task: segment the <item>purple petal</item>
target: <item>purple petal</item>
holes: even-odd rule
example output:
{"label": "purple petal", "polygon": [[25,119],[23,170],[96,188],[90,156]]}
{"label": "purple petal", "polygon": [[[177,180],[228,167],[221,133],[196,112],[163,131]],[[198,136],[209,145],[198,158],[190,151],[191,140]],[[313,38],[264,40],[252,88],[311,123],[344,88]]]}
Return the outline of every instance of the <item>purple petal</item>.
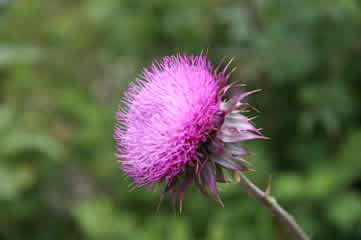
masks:
{"label": "purple petal", "polygon": [[224,147],[222,142],[218,140],[219,141],[210,141],[212,142],[208,145],[208,149],[210,153],[220,154],[224,153]]}
{"label": "purple petal", "polygon": [[218,138],[224,142],[228,143],[231,142],[237,142],[249,140],[254,139],[266,139],[266,137],[255,134],[247,131],[236,134],[235,133],[231,133],[228,131],[226,132],[222,132],[216,137]]}
{"label": "purple petal", "polygon": [[236,114],[229,114],[225,119],[225,120],[221,128],[221,131],[227,128],[234,128],[240,130],[240,131],[245,130],[256,131],[257,133],[257,129],[253,126],[254,125],[247,120],[249,119],[243,116],[244,115]]}
{"label": "purple petal", "polygon": [[176,188],[173,188],[172,193],[172,207],[175,214],[176,212],[176,202],[178,194],[178,192]]}
{"label": "purple petal", "polygon": [[227,154],[232,155],[238,155],[243,156],[250,155],[250,152],[244,147],[237,143],[225,143],[224,146],[224,150]]}
{"label": "purple petal", "polygon": [[158,211],[162,202],[164,198],[167,193],[168,192],[174,187],[175,187],[177,183],[177,179],[173,178],[174,179],[170,179],[167,184],[163,191],[162,195],[161,196],[157,207],[157,211]]}
{"label": "purple petal", "polygon": [[185,190],[192,184],[194,178],[194,174],[186,174],[186,175],[183,182],[179,187],[179,197],[180,209],[180,213],[182,210],[182,203],[184,195]]}
{"label": "purple petal", "polygon": [[207,162],[204,167],[202,172],[202,176],[204,180],[205,185],[208,186],[209,190],[215,195],[218,201],[223,206],[220,196],[217,189],[216,182],[216,169],[215,165],[213,161],[207,161]]}
{"label": "purple petal", "polygon": [[197,180],[195,182],[196,189],[198,190],[207,197],[213,200],[217,201],[217,199],[216,199],[208,193],[207,189],[205,188],[206,186],[201,183],[197,177]]}
{"label": "purple petal", "polygon": [[220,106],[221,110],[225,112],[225,113],[229,113],[233,111],[238,105],[239,101],[240,101],[247,96],[256,92],[260,91],[260,89],[259,89],[257,90],[256,90],[248,92],[242,92],[237,95],[233,97],[227,102],[222,102]]}
{"label": "purple petal", "polygon": [[216,155],[214,154],[210,156],[210,160],[213,161],[218,164],[225,168],[233,170],[242,171],[243,171],[248,168],[244,166],[239,162],[242,160],[238,160],[231,158],[227,157],[223,155]]}

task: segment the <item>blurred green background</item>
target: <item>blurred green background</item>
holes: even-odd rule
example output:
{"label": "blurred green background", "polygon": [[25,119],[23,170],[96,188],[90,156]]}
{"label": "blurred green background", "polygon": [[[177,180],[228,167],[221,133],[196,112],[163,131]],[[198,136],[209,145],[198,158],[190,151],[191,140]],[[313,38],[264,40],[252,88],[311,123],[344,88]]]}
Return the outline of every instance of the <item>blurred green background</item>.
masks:
{"label": "blurred green background", "polygon": [[246,82],[248,89],[263,88],[262,92],[250,97],[251,103],[261,111],[256,123],[271,140],[246,143],[250,150],[257,154],[248,158],[256,172],[246,174],[264,190],[269,175],[273,176],[272,193],[314,239],[361,239],[361,2],[354,0],[242,0],[238,1],[194,0],[0,0],[0,240],[35,239],[33,240],[62,239],[110,240],[115,239],[178,240],[287,239],[282,229],[270,213],[251,199],[236,185],[220,185],[224,208],[193,190],[186,192],[182,216],[174,216],[169,197],[164,202],[159,213],[154,212],[161,192],[148,192],[142,188],[130,193],[127,186],[132,181],[124,176],[114,156],[112,133],[116,110],[122,93],[130,82],[155,58],[178,53],[199,54],[202,49],[208,49],[210,59],[216,64],[224,57],[237,56],[233,65],[238,68],[231,80]]}

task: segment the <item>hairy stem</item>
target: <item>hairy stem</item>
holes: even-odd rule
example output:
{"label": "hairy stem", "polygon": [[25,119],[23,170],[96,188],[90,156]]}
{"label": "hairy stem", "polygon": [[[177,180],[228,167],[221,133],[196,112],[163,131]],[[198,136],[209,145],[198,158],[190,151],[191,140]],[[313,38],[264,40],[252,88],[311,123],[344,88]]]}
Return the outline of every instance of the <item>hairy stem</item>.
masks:
{"label": "hairy stem", "polygon": [[286,227],[295,240],[310,240],[310,239],[296,222],[292,216],[288,214],[286,210],[285,210],[277,203],[276,199],[269,195],[269,191],[264,192],[255,185],[242,173],[239,173],[239,179],[240,185],[249,195],[266,208],[270,210],[273,215],[277,217],[282,224]]}

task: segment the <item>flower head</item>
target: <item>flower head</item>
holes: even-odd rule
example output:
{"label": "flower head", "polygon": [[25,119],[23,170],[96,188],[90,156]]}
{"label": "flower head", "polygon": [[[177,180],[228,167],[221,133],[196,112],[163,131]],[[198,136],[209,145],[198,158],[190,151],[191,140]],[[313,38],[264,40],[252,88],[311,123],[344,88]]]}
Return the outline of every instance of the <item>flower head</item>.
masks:
{"label": "flower head", "polygon": [[145,69],[141,76],[135,82],[130,84],[129,88],[122,100],[123,105],[117,114],[117,122],[113,133],[117,144],[117,156],[123,170],[134,180],[134,184],[139,187],[144,186],[150,188],[155,184],[167,182],[161,198],[161,202],[167,192],[172,191],[173,206],[179,196],[181,209],[183,196],[186,189],[194,182],[196,187],[203,193],[208,196],[214,195],[219,202],[221,201],[215,182],[228,182],[223,173],[224,169],[231,171],[243,171],[248,169],[244,164],[248,162],[241,157],[251,154],[237,142],[251,139],[264,138],[259,131],[243,113],[249,105],[241,100],[254,92],[240,92],[230,97],[226,97],[229,89],[238,86],[226,83],[232,72],[225,74],[229,64],[220,72],[220,64],[215,69],[205,56],[195,56],[179,55],[165,57],[161,61],[153,63],[151,70]]}

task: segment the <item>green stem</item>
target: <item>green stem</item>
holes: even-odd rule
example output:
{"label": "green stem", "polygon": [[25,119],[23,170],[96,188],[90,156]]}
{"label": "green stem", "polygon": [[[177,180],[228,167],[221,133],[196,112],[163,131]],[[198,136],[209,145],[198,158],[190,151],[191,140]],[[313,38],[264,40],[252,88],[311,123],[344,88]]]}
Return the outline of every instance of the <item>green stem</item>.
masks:
{"label": "green stem", "polygon": [[293,239],[298,240],[310,240],[310,239],[296,222],[292,216],[277,203],[276,199],[269,195],[269,191],[264,192],[255,185],[241,172],[239,175],[239,181],[240,185],[249,195],[266,208],[270,210],[272,214],[278,218],[281,223],[285,225],[290,233],[293,237]]}

